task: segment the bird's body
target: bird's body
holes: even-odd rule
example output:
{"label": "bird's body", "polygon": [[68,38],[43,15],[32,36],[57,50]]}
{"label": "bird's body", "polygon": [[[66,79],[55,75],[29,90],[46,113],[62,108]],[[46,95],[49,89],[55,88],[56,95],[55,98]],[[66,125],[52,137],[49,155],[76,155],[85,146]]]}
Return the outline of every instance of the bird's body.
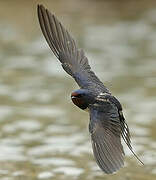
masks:
{"label": "bird's body", "polygon": [[83,110],[88,109],[90,117],[89,130],[91,137],[93,150],[96,161],[99,166],[104,172],[109,174],[115,172],[124,165],[124,153],[123,148],[121,142],[121,136],[125,142],[134,155],[137,157],[134,153],[131,146],[130,137],[128,126],[125,121],[122,111],[122,107],[120,103],[103,84],[91,69],[90,65],[88,64],[88,60],[85,55],[83,50],[78,48],[74,40],[68,32],[57,19],[57,18],[41,5],[38,5],[38,16],[41,29],[45,37],[47,42],[54,54],[59,60],[64,70],[75,79],[80,88],[80,89],[75,91],[71,94],[71,98],[74,104]]}

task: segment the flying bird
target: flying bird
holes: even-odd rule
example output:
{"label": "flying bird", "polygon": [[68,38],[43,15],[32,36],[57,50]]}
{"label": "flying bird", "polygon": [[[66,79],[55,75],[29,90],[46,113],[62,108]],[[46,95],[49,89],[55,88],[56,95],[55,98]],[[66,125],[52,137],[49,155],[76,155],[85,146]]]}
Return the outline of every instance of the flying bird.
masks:
{"label": "flying bird", "polygon": [[110,174],[115,172],[121,168],[124,164],[124,156],[125,156],[122,144],[121,143],[121,136],[127,145],[136,158],[143,164],[143,163],[137,156],[134,152],[131,145],[130,134],[128,126],[123,115],[122,108],[120,103],[111,93],[108,89],[99,79],[91,69],[86,56],[83,50],[78,48],[76,42],[55,16],[55,15],[51,13],[42,5],[38,5],[37,9],[39,22],[42,32],[49,46],[54,54],[61,63],[64,70],[71,76],[72,76],[79,86],[81,88],[71,93],[72,102],[82,110],[88,110],[90,117],[89,130],[91,137],[92,146],[95,159],[98,165],[105,173]]}

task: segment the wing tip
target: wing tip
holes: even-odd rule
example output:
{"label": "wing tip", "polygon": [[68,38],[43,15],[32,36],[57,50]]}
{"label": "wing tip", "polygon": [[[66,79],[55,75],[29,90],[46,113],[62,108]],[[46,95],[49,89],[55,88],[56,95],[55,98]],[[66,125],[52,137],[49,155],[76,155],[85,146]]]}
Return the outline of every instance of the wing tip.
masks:
{"label": "wing tip", "polygon": [[105,153],[107,152],[102,151],[99,145],[93,142],[92,141],[92,145],[95,159],[98,165],[104,173],[109,174],[113,174],[117,172],[118,170],[124,166],[124,156],[122,153],[121,157],[117,157],[112,159],[113,158],[109,155],[111,154]]}
{"label": "wing tip", "polygon": [[37,14],[40,22],[41,17],[46,10],[44,6],[42,4],[38,4],[37,7]]}
{"label": "wing tip", "polygon": [[39,15],[39,12],[43,12],[41,13],[46,12],[47,14],[51,14],[54,18],[56,18],[54,14],[52,13],[46,8],[45,7],[43,4],[37,4],[37,11]]}
{"label": "wing tip", "polygon": [[41,11],[39,10],[44,10],[46,8],[41,4],[37,4],[37,12]]}

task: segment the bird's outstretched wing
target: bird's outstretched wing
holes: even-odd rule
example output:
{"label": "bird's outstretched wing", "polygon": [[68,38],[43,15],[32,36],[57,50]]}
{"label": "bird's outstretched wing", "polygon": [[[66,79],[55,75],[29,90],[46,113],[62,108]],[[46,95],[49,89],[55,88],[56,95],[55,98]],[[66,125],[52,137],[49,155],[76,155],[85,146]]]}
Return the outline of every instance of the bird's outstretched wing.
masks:
{"label": "bird's outstretched wing", "polygon": [[99,166],[105,173],[110,174],[117,171],[119,169],[124,165],[124,153],[123,148],[121,142],[121,129],[119,117],[118,110],[116,106],[107,102],[103,102],[100,104],[101,103],[96,104],[91,107],[90,108],[90,120],[89,129],[91,136],[93,151],[96,161]]}
{"label": "bird's outstretched wing", "polygon": [[70,75],[72,76],[81,88],[89,89],[93,89],[99,92],[108,92],[108,90],[103,84],[97,77],[91,69],[90,65],[88,64],[88,60],[84,53],[83,49],[78,49],[78,48],[74,40],[68,32],[62,25],[54,15],[50,13],[47,9],[45,9],[43,5],[38,5],[38,16],[41,29],[47,42],[54,54],[59,60],[62,64],[63,69]]}
{"label": "bird's outstretched wing", "polygon": [[144,164],[138,157],[133,150],[131,145],[130,134],[128,126],[126,122],[125,121],[122,111],[122,107],[120,103],[114,96],[108,95],[104,95],[104,97],[99,95],[97,98],[97,102],[93,105],[90,108],[90,119],[89,130],[91,134],[92,144],[94,155],[97,162],[100,168],[106,173],[112,173],[116,171],[124,165],[124,153],[123,148],[121,142],[121,136],[127,145],[130,150],[133,154],[138,160],[141,164]]}

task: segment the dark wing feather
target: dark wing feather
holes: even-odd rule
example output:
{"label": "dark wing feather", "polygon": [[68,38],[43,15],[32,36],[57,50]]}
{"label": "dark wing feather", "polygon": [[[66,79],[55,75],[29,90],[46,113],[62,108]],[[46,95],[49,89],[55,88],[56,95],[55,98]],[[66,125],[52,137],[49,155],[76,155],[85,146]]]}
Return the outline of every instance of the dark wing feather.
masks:
{"label": "dark wing feather", "polygon": [[[105,95],[105,100],[106,98],[107,100],[107,101],[113,104],[117,107],[119,116],[121,131],[121,135],[124,141],[127,145],[130,150],[133,154],[140,162],[142,164],[144,164],[138,157],[133,150],[131,144],[130,134],[128,126],[123,115],[122,111],[122,107],[119,101],[113,96],[109,95]],[[102,101],[104,98],[104,96],[103,98],[101,94],[99,97],[98,95],[98,99],[100,102],[100,98]]]}
{"label": "dark wing feather", "polygon": [[78,84],[81,88],[92,89],[96,90],[95,89],[99,92],[109,92],[108,90],[103,84],[97,77],[91,69],[90,65],[88,64],[88,60],[84,53],[84,51],[78,48],[74,40],[70,35],[68,32],[57,19],[57,18],[41,5],[38,5],[38,16],[41,29],[47,42],[55,56],[59,59],[62,64],[63,69],[75,79]]}
{"label": "dark wing feather", "polygon": [[95,158],[99,166],[105,173],[110,174],[117,171],[119,169],[124,165],[124,153],[123,148],[121,142],[121,130],[119,117],[118,110],[116,106],[107,102],[105,102],[101,104],[95,104],[91,107],[90,108],[90,119],[89,130],[91,134],[92,145]]}
{"label": "dark wing feather", "polygon": [[129,129],[122,112],[122,107],[120,103],[114,96],[108,95],[99,95],[96,99],[96,103],[90,107],[90,119],[89,130],[91,134],[93,150],[95,158],[98,164],[103,171],[107,173],[112,173],[116,171],[121,167],[124,165],[124,153],[123,148],[121,144],[121,136],[135,157],[139,160],[141,164],[144,164],[138,157],[133,150],[131,145],[130,134]]}
{"label": "dark wing feather", "polygon": [[121,134],[124,141],[127,145],[130,150],[139,162],[143,165],[145,164],[139,159],[139,158],[133,150],[133,149],[131,145],[130,134],[128,126],[126,122],[125,123],[125,119],[123,115],[122,111],[119,111],[119,115],[120,119],[121,129],[122,133]]}

